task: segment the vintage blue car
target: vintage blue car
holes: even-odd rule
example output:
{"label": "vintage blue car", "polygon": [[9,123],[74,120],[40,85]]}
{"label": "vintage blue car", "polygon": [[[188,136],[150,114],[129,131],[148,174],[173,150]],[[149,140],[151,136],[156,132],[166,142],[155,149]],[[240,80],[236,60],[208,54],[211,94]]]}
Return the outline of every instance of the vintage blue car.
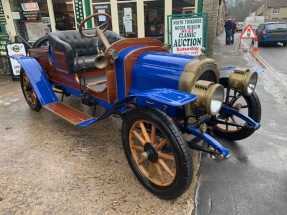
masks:
{"label": "vintage blue car", "polygon": [[[167,45],[154,38],[136,38],[126,39],[111,31],[107,30],[111,19],[108,14],[96,13],[83,20],[79,27],[79,31],[75,30],[53,32],[47,37],[40,38],[29,51],[29,56],[24,56],[16,59],[22,66],[20,74],[20,82],[24,96],[31,109],[38,111],[43,107],[56,114],[76,126],[86,126],[112,115],[117,115],[123,119],[121,133],[123,146],[126,157],[131,168],[138,179],[149,191],[163,199],[175,199],[187,190],[192,181],[193,169],[191,154],[189,148],[206,152],[222,158],[226,157],[230,152],[208,133],[211,133],[230,140],[240,140],[246,138],[260,127],[261,111],[260,102],[254,90],[256,86],[258,75],[248,69],[236,68],[228,78],[221,78],[215,60],[205,57],[204,52],[198,57],[174,54],[170,53]],[[64,98],[71,95],[78,97],[84,104],[95,107],[100,106],[106,110],[102,115],[95,117],[75,109],[64,103]],[[104,25],[85,30],[83,27],[87,20],[98,20],[98,16],[106,16],[108,21]],[[60,92],[62,97],[58,98],[54,92]],[[41,45],[48,42],[49,46],[45,47]]]}

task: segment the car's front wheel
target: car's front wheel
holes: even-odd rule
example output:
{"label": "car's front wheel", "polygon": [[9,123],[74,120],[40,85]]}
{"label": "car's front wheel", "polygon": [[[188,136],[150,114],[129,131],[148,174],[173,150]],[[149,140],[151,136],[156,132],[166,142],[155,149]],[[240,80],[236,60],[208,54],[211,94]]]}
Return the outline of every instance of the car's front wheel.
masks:
{"label": "car's front wheel", "polygon": [[[260,101],[256,93],[254,92],[249,96],[244,95],[237,91],[231,90],[233,89],[228,88],[228,78],[220,78],[220,84],[224,85],[225,91],[225,98],[224,105],[230,106],[253,119],[254,120],[259,123],[261,119],[261,106]],[[213,132],[217,135],[230,140],[239,140],[244,139],[248,137],[253,134],[255,130],[247,126],[246,122],[237,117],[233,115],[223,114],[218,114],[216,117],[221,123],[216,124],[213,129]]]}
{"label": "car's front wheel", "polygon": [[192,160],[187,145],[178,129],[168,116],[156,109],[148,107],[136,107],[127,113],[123,121],[122,132],[122,141],[126,157],[132,170],[138,179],[149,191],[163,199],[175,199],[181,195],[190,186],[193,172]]}

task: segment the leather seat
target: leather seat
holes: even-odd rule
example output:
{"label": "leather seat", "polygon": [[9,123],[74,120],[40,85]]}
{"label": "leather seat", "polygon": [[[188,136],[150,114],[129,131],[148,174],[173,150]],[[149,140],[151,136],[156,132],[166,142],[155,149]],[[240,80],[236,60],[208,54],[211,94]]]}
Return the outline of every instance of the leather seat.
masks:
{"label": "leather seat", "polygon": [[[78,30],[70,30],[66,31],[59,31],[51,33],[48,38],[49,43],[54,49],[58,51],[63,52],[66,59],[68,73],[73,73],[84,69],[84,64],[83,57],[85,60],[85,66],[86,70],[95,69],[94,62],[95,59],[98,54],[98,50],[97,47],[104,52],[106,48],[102,42],[98,37],[88,38],[84,37],[80,34]],[[124,38],[117,34],[111,31],[107,30],[104,34],[109,42],[111,44],[115,42]],[[95,30],[93,29],[91,30],[84,30],[84,34],[95,34]],[[76,52],[78,55],[78,65],[76,59]],[[57,60],[56,56],[55,63]]]}

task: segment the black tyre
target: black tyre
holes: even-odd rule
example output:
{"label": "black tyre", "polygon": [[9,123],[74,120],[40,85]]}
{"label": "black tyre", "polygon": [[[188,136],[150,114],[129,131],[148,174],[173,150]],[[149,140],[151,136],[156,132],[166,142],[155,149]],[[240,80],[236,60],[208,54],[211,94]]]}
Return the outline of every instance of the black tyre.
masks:
{"label": "black tyre", "polygon": [[48,36],[46,36],[48,35],[44,36],[35,41],[35,42],[32,46],[32,48],[38,48],[42,46],[47,46],[48,44]]}
{"label": "black tyre", "polygon": [[132,170],[140,182],[151,192],[161,198],[170,200],[175,199],[187,190],[191,184],[193,169],[191,156],[188,150],[186,143],[175,125],[167,115],[156,109],[148,107],[137,107],[128,112],[123,121],[122,132],[122,141],[126,157]]}
{"label": "black tyre", "polygon": [[23,68],[20,71],[20,82],[22,90],[23,93],[26,100],[26,101],[32,110],[37,111],[39,111],[42,107],[42,106],[34,90],[26,73]]}
{"label": "black tyre", "polygon": [[[250,117],[257,122],[260,122],[261,118],[261,105],[258,97],[256,93],[254,92],[249,96],[242,95],[238,92],[228,88],[228,78],[220,78],[220,84],[224,85],[225,91],[225,98],[224,105],[228,105],[233,107],[244,113]],[[218,124],[214,126],[213,132],[217,135],[224,138],[231,140],[239,140],[244,139],[248,137],[253,134],[255,130],[247,127],[245,121],[244,121],[236,117],[237,116],[221,115],[220,114],[215,117],[220,120],[224,122],[229,122],[244,126],[237,126],[224,124]]]}

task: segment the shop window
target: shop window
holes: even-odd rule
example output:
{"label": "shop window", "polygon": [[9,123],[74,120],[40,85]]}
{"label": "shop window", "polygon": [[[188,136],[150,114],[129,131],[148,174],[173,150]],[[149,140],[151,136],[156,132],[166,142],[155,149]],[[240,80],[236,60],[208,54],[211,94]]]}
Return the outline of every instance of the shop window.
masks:
{"label": "shop window", "polygon": [[162,41],[164,40],[164,24],[165,20],[164,15],[165,14],[164,7],[164,1],[160,0],[155,0],[157,1],[144,1],[144,6],[145,26],[145,36],[148,37],[154,37]]}
{"label": "shop window", "polygon": [[136,38],[137,36],[137,11],[136,2],[126,2],[128,3],[123,2],[122,3],[118,3],[118,11],[119,23],[120,35],[127,38]]}
{"label": "shop window", "polygon": [[173,0],[172,3],[172,14],[187,14],[194,13],[195,1],[196,0]]}
{"label": "shop window", "polygon": [[54,0],[53,3],[54,14],[55,14],[56,29],[61,31],[62,30],[71,30],[76,29],[75,26],[75,18],[73,4],[65,3]]}
{"label": "shop window", "polygon": [[[94,4],[92,5],[93,7],[93,13],[105,13],[111,16],[111,8],[110,4]],[[106,22],[107,21],[105,16],[98,16],[98,19],[96,20],[92,20],[96,25],[100,26],[105,24]],[[108,29],[108,30],[112,30],[112,26],[111,25]]]}
{"label": "shop window", "polygon": [[49,23],[47,19],[41,19],[44,17],[49,17],[48,13],[47,0],[39,0],[32,2],[27,2],[27,0],[9,0],[13,19],[16,28],[16,32],[17,36],[20,36],[27,41],[33,43],[33,42],[46,34]]}

